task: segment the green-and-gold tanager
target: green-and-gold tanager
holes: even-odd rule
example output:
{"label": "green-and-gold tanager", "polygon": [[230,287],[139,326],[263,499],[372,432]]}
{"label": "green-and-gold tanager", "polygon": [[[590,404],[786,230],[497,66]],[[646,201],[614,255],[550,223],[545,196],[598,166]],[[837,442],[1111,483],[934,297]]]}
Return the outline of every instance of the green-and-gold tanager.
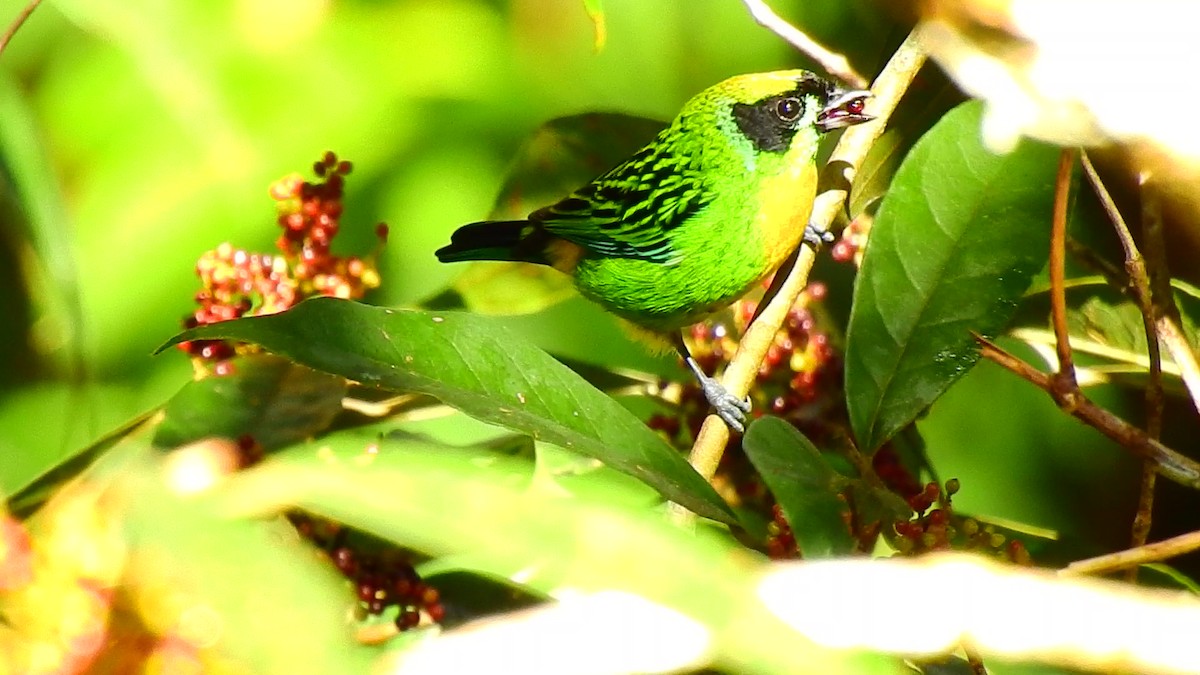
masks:
{"label": "green-and-gold tanager", "polygon": [[549,265],[573,277],[579,292],[645,332],[668,339],[683,356],[717,413],[734,429],[741,431],[750,402],[735,398],[697,366],[683,342],[679,330],[732,303],[777,268],[803,240],[817,246],[823,239],[808,224],[817,184],[816,154],[822,133],[872,119],[862,111],[867,91],[844,91],[807,71],[792,70],[736,76],[709,88],[687,102],[677,118],[650,143],[621,164],[556,203],[531,213],[526,220],[480,222],[463,226],[454,233],[450,244],[435,253],[442,262],[477,260],[521,261]]}

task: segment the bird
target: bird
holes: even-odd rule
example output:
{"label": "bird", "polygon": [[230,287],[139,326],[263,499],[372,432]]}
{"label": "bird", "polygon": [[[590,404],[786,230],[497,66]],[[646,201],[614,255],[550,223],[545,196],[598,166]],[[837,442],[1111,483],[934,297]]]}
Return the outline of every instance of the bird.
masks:
{"label": "bird", "polygon": [[553,204],[534,211],[522,220],[481,221],[460,226],[434,255],[443,263],[466,261],[517,261],[546,265],[572,277],[579,293],[622,319],[639,336],[658,347],[675,348],[699,384],[709,404],[732,430],[743,432],[751,401],[733,396],[716,378],[705,374],[687,348],[680,330],[731,304],[777,269],[802,241],[816,247],[832,238],[809,223],[817,182],[816,156],[823,133],[874,119],[863,112],[868,90],[845,90],[805,69],[736,75],[706,89],[687,101],[675,119],[649,143],[623,162]]}

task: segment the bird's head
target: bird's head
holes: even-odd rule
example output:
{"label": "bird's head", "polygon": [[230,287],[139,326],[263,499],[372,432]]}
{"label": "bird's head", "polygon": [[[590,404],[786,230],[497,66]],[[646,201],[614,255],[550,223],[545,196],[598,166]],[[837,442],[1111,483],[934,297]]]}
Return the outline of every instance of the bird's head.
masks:
{"label": "bird's head", "polygon": [[808,71],[792,70],[740,75],[721,82],[697,98],[695,102],[715,107],[719,125],[737,133],[748,141],[757,152],[785,153],[792,148],[798,134],[815,139],[820,133],[869,121],[874,117],[863,113],[864,101],[872,94],[864,90],[844,90]]}

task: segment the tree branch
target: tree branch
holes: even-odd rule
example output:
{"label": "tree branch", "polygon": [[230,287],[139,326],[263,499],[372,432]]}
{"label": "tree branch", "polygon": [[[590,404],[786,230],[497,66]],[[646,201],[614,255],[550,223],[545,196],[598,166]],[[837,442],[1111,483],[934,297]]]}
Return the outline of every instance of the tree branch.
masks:
{"label": "tree branch", "polygon": [[40,4],[42,0],[31,0],[10,24],[2,36],[0,36],[0,55],[4,51],[13,37],[32,13]]}
{"label": "tree branch", "polygon": [[827,72],[858,89],[866,88],[867,80],[856,72],[844,55],[831,51],[780,17],[762,0],[742,0],[757,23],[767,28],[821,65]]}
{"label": "tree branch", "polygon": [[1079,389],[1065,390],[1059,386],[1055,378],[1040,371],[981,336],[974,336],[981,346],[981,356],[1011,371],[1047,392],[1063,409],[1124,447],[1136,456],[1153,463],[1159,474],[1178,484],[1195,489],[1200,489],[1200,464],[1153,439],[1144,431],[1091,402]]}
{"label": "tree branch", "polygon": [[1058,571],[1062,576],[1089,574],[1103,574],[1136,567],[1144,564],[1162,561],[1200,549],[1200,532],[1192,532],[1150,544],[1070,563],[1066,568]]}

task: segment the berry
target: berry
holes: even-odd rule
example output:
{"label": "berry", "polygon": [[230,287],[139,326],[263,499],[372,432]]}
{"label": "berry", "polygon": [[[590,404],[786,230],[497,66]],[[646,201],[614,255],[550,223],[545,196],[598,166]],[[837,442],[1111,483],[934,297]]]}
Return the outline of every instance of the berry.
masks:
{"label": "berry", "polygon": [[[307,297],[322,295],[357,299],[380,282],[373,260],[332,255],[330,247],[339,230],[343,207],[344,178],[352,169],[351,162],[339,160],[333,152],[327,152],[311,167],[319,182],[307,182],[297,175],[288,176],[271,185],[268,193],[277,204],[277,223],[283,230],[276,243],[281,255],[250,253],[225,243],[201,256],[195,268],[202,287],[195,297],[198,308],[182,322],[188,328],[249,316],[272,314],[288,309]],[[181,343],[180,347],[199,362],[219,363],[250,347],[208,340]],[[381,243],[385,240],[387,227],[381,223],[375,227]]]}

